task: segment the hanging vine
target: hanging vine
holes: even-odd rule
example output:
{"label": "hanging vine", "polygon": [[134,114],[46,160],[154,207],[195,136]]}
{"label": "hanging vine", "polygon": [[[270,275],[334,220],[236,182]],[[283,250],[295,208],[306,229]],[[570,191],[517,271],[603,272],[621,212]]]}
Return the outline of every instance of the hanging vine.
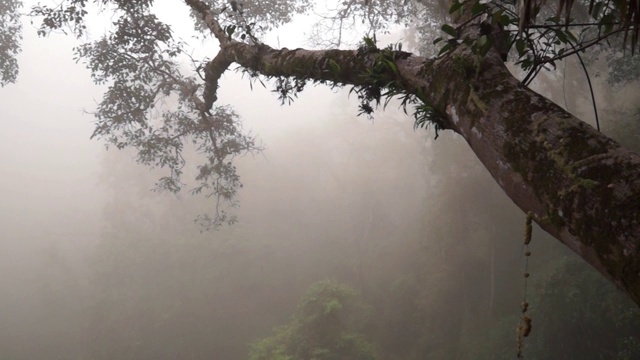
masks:
{"label": "hanging vine", "polygon": [[517,328],[517,355],[518,359],[524,359],[523,350],[523,341],[525,337],[528,337],[532,329],[532,318],[528,315],[529,304],[527,298],[528,279],[530,275],[528,271],[529,259],[531,252],[529,249],[529,245],[532,237],[532,221],[533,215],[530,211],[526,216],[524,245],[523,249],[525,258],[523,280],[524,285],[523,300],[521,304],[521,312],[520,321]]}

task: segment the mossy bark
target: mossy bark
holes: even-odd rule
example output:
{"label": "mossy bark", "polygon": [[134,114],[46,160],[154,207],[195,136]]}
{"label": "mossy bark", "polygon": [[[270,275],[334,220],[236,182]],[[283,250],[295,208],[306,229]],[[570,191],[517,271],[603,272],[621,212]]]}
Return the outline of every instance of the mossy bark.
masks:
{"label": "mossy bark", "polygon": [[[525,212],[533,212],[535,220],[542,228],[561,241],[627,293],[636,303],[640,303],[640,155],[628,150],[542,96],[521,85],[508,71],[497,56],[490,55],[481,61],[477,75],[457,76],[442,76],[437,74],[452,74],[455,66],[452,57],[446,57],[433,67],[433,83],[445,88],[438,100],[438,107],[445,109],[453,129],[464,137],[475,153],[510,198]],[[460,48],[457,55],[473,60],[473,55]]]}
{"label": "mossy bark", "polygon": [[[523,86],[511,75],[497,55],[492,53],[481,59],[462,46],[451,53],[436,60],[413,56],[396,60],[397,73],[388,72],[389,81],[402,87],[406,93],[424,96],[431,106],[446,117],[441,125],[462,135],[490,173],[511,199],[525,212],[533,212],[536,222],[544,229],[569,247],[631,296],[640,305],[640,156],[624,148],[540,95]],[[229,48],[232,61],[267,76],[286,76],[360,86],[369,84],[367,69],[375,60],[375,54],[358,55],[357,51],[328,50],[324,51],[272,49],[263,45],[258,46],[236,43]]]}

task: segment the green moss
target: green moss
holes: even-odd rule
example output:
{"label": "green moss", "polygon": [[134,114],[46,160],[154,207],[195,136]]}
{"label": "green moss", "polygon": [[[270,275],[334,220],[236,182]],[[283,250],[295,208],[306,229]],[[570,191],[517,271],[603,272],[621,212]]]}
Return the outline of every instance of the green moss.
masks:
{"label": "green moss", "polygon": [[469,96],[468,98],[470,102],[474,104],[477,109],[484,113],[487,109],[487,105],[481,100],[471,86],[470,87]]}
{"label": "green moss", "polygon": [[600,182],[594,180],[582,178],[580,177],[576,177],[574,186],[578,187],[582,187],[589,190],[594,188],[601,183],[598,183]]}
{"label": "green moss", "polygon": [[480,69],[480,63],[477,58],[470,54],[465,54],[461,55],[457,54],[453,56],[452,61],[454,70],[467,78],[475,76],[477,77]]}
{"label": "green moss", "polygon": [[452,60],[453,66],[453,67],[456,71],[462,75],[466,75],[466,69],[467,65],[464,57],[463,57],[459,55],[454,55]]}

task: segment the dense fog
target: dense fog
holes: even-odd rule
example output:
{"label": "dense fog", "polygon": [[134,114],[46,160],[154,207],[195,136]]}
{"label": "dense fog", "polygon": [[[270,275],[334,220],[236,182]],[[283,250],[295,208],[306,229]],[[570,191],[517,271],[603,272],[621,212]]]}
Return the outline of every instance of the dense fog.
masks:
{"label": "dense fog", "polygon": [[[105,148],[102,142],[90,139],[93,119],[89,113],[103,90],[92,84],[88,72],[72,60],[72,42],[64,37],[38,38],[27,25],[18,84],[0,88],[0,162],[2,166],[0,218],[0,359],[259,359],[261,340],[275,335],[274,328],[295,324],[303,299],[313,285],[353,289],[353,307],[344,306],[341,325],[371,345],[373,359],[515,359],[517,326],[524,294],[523,238],[525,215],[511,203],[461,138],[450,133],[413,128],[413,119],[393,103],[370,119],[358,115],[357,100],[345,90],[331,90],[321,86],[307,88],[293,104],[282,106],[271,90],[250,84],[237,73],[227,73],[222,82],[223,102],[232,104],[265,147],[262,153],[236,159],[243,184],[236,213],[240,222],[212,231],[203,231],[193,220],[215,207],[215,199],[183,193],[176,195],[150,191],[164,170],[138,166],[132,153]],[[556,240],[534,228],[527,297],[535,325],[525,344],[527,359],[639,358],[640,354],[640,314],[634,304]],[[614,96],[605,78],[596,80],[604,128],[629,146],[640,147],[632,129],[637,129],[637,95]],[[588,92],[574,62],[569,62],[563,93],[561,71],[541,75],[535,85],[538,90],[586,120],[592,120]],[[268,37],[287,42],[286,29]],[[636,83],[627,86],[625,94],[637,94]],[[382,42],[398,40],[401,34],[382,38]]]}

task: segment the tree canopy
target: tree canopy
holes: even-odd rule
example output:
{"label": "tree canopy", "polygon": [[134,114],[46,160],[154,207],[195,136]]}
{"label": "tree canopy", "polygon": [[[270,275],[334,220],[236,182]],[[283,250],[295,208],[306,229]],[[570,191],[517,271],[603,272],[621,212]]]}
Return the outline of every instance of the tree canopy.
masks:
{"label": "tree canopy", "polygon": [[362,336],[354,331],[354,313],[358,310],[353,310],[355,291],[334,281],[327,280],[314,284],[303,297],[292,319],[291,323],[278,329],[275,336],[264,339],[254,344],[250,357],[251,360],[324,359],[335,359],[374,360],[379,359],[373,346]]}
{"label": "tree canopy", "polygon": [[[95,82],[108,88],[97,108],[95,136],[118,148],[135,148],[139,163],[167,169],[167,175],[158,180],[157,187],[174,193],[186,188],[218,199],[214,213],[199,218],[206,227],[237,221],[229,207],[237,206],[237,190],[242,186],[233,158],[262,149],[252,134],[244,132],[236,111],[218,101],[219,78],[235,64],[253,80],[271,79],[282,102],[292,101],[310,81],[334,87],[351,86],[361,103],[360,111],[367,115],[392,98],[399,98],[403,107],[415,117],[417,127],[433,127],[436,132],[449,129],[461,135],[508,196],[540,226],[569,247],[640,304],[640,156],[608,138],[549,100],[525,87],[544,67],[554,67],[557,61],[608,41],[636,51],[639,17],[635,1],[561,1],[555,4],[531,1],[456,1],[436,4],[424,1],[346,1],[338,3],[328,26],[342,31],[349,21],[361,21],[369,32],[357,49],[278,49],[261,42],[263,32],[311,9],[310,1],[207,1],[187,0],[179,3],[190,9],[195,29],[207,38],[212,36],[217,42],[213,58],[192,58],[187,43],[174,36],[171,26],[154,15],[154,1],[103,1],[66,0],[55,6],[39,5],[31,7],[29,16],[42,21],[38,31],[42,36],[54,31],[69,32],[82,42],[75,48],[76,59],[87,65]],[[421,20],[425,28],[433,28],[444,15],[451,17],[440,27],[446,36],[435,40],[438,56],[428,57],[403,51],[401,44],[378,48],[374,31],[384,24]],[[0,61],[2,86],[16,80],[21,2],[12,0],[3,2]],[[85,42],[89,15],[93,10],[112,12],[112,24],[105,35]],[[511,57],[526,74],[522,82],[513,76],[503,63]],[[201,164],[187,164],[182,154],[189,147],[200,153]],[[193,65],[191,70],[184,69],[185,60]],[[193,187],[184,175],[193,176]]]}

